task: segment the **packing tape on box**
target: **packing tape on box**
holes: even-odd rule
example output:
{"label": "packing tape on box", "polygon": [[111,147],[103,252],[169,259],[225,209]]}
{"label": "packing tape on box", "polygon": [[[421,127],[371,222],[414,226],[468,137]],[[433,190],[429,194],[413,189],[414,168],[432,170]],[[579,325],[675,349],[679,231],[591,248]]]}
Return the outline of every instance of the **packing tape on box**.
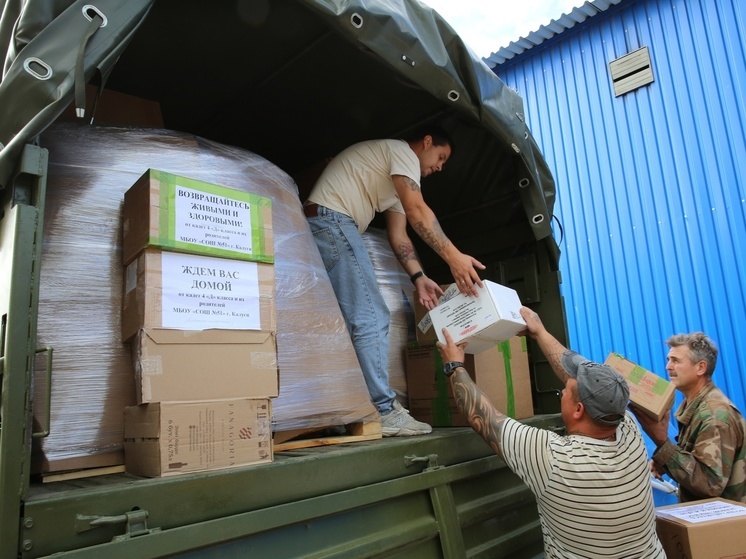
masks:
{"label": "packing tape on box", "polygon": [[508,416],[514,418],[516,415],[515,397],[512,374],[511,361],[512,353],[510,345],[510,340],[506,340],[498,344],[499,351],[503,355],[503,359],[505,370],[506,392],[506,410],[503,410],[503,413]]}

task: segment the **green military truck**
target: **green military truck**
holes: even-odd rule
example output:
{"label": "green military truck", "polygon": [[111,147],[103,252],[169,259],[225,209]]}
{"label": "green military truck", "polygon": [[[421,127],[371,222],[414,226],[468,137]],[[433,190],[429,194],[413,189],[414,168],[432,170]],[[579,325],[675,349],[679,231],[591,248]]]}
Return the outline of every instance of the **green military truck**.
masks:
{"label": "green military truck", "polygon": [[[44,142],[44,132],[75,109],[84,109],[79,129],[107,122],[95,112],[98,95],[116,94],[157,104],[163,128],[256,152],[296,179],[300,200],[309,190],[309,170],[356,140],[397,136],[424,122],[438,122],[452,134],[457,147],[446,171],[428,181],[424,196],[455,245],[488,265],[483,277],[516,288],[523,302],[538,310],[552,333],[565,342],[566,328],[559,286],[559,248],[551,232],[554,181],[525,123],[522,100],[485,66],[437,14],[416,0],[242,0],[224,3],[195,0],[103,0],[94,4],[68,0],[4,1],[0,37],[5,62],[0,91],[0,349],[0,558],[311,557],[361,558],[365,557],[528,558],[542,556],[541,532],[532,495],[469,427],[443,427],[424,437],[384,439],[276,452],[272,463],[159,478],[143,478],[122,473],[48,481],[37,475],[31,451],[51,428],[31,412],[48,406],[54,385],[54,342],[41,346],[37,337],[45,214],[50,161],[65,158],[65,144]],[[557,383],[541,354],[529,344],[534,417],[524,420],[549,429],[561,429]],[[430,276],[446,284],[449,269],[423,244],[418,251]],[[60,315],[60,327],[85,331],[85,325]],[[112,165],[128,156],[125,150],[111,149]],[[143,124],[128,115],[114,124]],[[76,284],[64,286],[74,299]]]}

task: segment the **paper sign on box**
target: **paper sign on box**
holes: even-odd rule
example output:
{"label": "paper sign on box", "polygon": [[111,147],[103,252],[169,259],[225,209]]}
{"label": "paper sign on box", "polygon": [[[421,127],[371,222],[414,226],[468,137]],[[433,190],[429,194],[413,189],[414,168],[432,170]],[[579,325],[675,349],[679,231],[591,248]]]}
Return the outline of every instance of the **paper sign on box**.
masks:
{"label": "paper sign on box", "polygon": [[698,501],[660,507],[656,508],[656,531],[666,553],[667,559],[738,559],[746,557],[746,539],[743,535],[746,530],[746,504],[719,498],[711,498]]}
{"label": "paper sign on box", "polygon": [[155,249],[147,249],[126,267],[122,317],[122,341],[128,341],[142,328],[167,328],[185,330],[223,329],[230,330],[257,330],[276,331],[276,315],[274,295],[275,279],[274,265],[163,251]]}
{"label": "paper sign on box", "polygon": [[441,303],[429,313],[439,341],[445,342],[441,328],[446,328],[455,342],[467,341],[466,353],[475,354],[490,348],[497,343],[508,339],[525,330],[526,324],[520,313],[521,302],[515,290],[487,280],[483,280],[484,287],[478,289],[478,296],[467,296],[460,293],[449,300]]}
{"label": "paper sign on box", "polygon": [[128,265],[142,250],[149,247],[181,252],[268,263],[274,263],[272,227],[272,206],[269,198],[149,168],[125,194],[123,209],[123,234],[122,245],[123,263]]}

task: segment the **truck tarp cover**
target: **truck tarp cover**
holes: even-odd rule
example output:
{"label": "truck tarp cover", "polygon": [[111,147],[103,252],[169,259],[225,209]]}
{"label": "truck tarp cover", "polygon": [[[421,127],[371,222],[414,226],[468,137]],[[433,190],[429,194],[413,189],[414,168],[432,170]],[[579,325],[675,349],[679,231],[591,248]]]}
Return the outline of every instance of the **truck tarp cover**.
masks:
{"label": "truck tarp cover", "polygon": [[[377,137],[396,137],[425,122],[438,122],[452,134],[457,147],[444,172],[427,179],[422,190],[450,238],[475,255],[471,242],[483,235],[525,237],[525,243],[544,239],[553,252],[558,250],[550,236],[555,186],[545,161],[526,125],[522,99],[499,79],[433,9],[416,0],[247,0],[232,2],[205,2],[201,0],[100,0],[95,3],[52,0],[6,0],[0,22],[0,50],[4,60],[0,96],[0,189],[8,186],[24,144],[37,142],[41,133],[72,103],[84,107],[85,83],[131,95],[158,101],[166,127],[255,151],[295,176],[356,141]],[[453,231],[468,224],[469,232],[459,236]]]}

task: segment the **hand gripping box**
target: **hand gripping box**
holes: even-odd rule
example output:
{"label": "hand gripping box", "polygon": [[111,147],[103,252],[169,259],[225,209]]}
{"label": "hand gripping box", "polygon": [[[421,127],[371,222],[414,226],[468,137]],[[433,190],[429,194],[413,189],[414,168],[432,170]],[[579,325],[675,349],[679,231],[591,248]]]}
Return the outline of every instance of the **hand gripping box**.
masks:
{"label": "hand gripping box", "polygon": [[124,435],[125,467],[127,473],[149,477],[167,476],[184,473],[235,467],[272,461],[271,404],[267,399],[228,399],[213,401],[173,402],[158,402],[125,408]]}
{"label": "hand gripping box", "polygon": [[441,329],[446,328],[455,342],[467,341],[466,353],[476,354],[491,348],[497,343],[515,336],[527,327],[520,313],[522,304],[515,290],[487,280],[483,280],[484,287],[478,289],[478,296],[467,296],[460,293],[441,303],[429,313],[439,341],[445,342]]}
{"label": "hand gripping box", "polygon": [[630,389],[630,401],[640,410],[659,421],[672,406],[675,394],[675,388],[673,384],[627,359],[612,351],[604,362],[625,377]]}
{"label": "hand gripping box", "polygon": [[[419,302],[418,293],[414,289],[413,296],[413,306],[415,326],[415,334],[417,343],[421,345],[434,345],[438,340],[435,330],[432,326],[432,321],[428,309]],[[445,294],[439,300],[440,304],[448,300],[459,293],[455,283],[448,285],[439,285]]]}
{"label": "hand gripping box", "polygon": [[668,559],[746,559],[746,504],[719,498],[711,498],[702,500],[660,507],[656,508],[656,530]]}
{"label": "hand gripping box", "polygon": [[265,197],[156,170],[149,168],[125,194],[123,209],[123,262],[126,266],[146,247],[267,263],[274,263],[271,199]]}

